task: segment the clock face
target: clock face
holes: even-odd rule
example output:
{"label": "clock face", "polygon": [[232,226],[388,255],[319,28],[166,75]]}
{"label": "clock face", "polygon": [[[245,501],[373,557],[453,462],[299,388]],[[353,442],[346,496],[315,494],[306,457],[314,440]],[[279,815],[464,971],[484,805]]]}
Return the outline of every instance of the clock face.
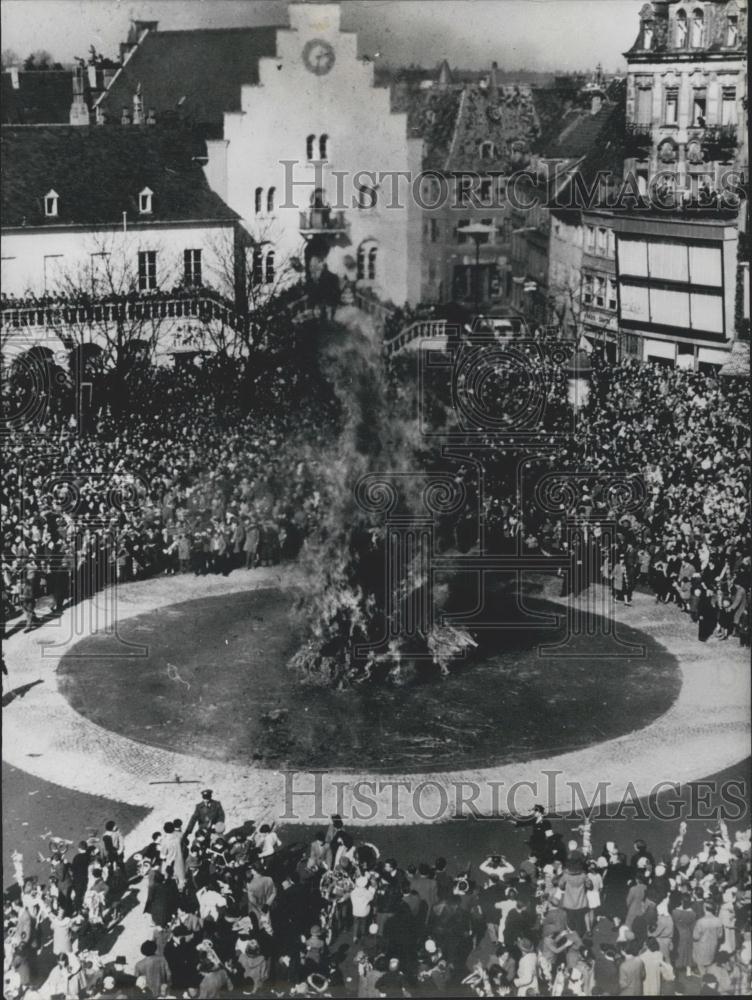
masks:
{"label": "clock face", "polygon": [[325,40],[319,39],[312,39],[306,43],[302,55],[303,61],[307,69],[316,75],[323,75],[329,72],[334,64],[335,60],[335,53],[331,44]]}

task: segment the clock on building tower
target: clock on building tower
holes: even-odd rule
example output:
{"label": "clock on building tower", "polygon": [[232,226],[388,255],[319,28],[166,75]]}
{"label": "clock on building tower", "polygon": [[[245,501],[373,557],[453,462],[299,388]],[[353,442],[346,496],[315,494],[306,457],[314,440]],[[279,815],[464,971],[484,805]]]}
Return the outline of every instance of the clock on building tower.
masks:
{"label": "clock on building tower", "polygon": [[312,39],[307,42],[303,49],[302,57],[304,64],[308,70],[316,75],[324,75],[330,71],[335,61],[335,54],[334,49],[328,41],[321,39]]}

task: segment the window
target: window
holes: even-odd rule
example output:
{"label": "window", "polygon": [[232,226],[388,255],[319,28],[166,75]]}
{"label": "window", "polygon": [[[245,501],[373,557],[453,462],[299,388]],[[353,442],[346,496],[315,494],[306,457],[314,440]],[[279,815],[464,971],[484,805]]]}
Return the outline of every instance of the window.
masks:
{"label": "window", "polygon": [[470,224],[470,219],[462,219],[458,221],[457,230],[457,243],[466,243],[469,238],[466,233],[459,231]]}
{"label": "window", "polygon": [[692,14],[691,37],[691,47],[698,48],[702,46],[703,42],[704,16],[703,12],[700,8],[696,8]]}
{"label": "window", "polygon": [[491,179],[483,179],[480,184],[480,199],[485,204],[490,204],[492,197],[492,183]]}
{"label": "window", "polygon": [[593,298],[593,276],[587,273],[583,275],[583,302],[587,305],[592,304]]}
{"label": "window", "polygon": [[678,120],[678,90],[673,88],[666,91],[664,120],[666,125],[672,126],[677,124]]}
{"label": "window", "polygon": [[202,283],[202,253],[201,249],[186,249],[184,252],[184,284],[188,286],[200,286]]}
{"label": "window", "polygon": [[606,254],[608,249],[608,230],[604,228],[598,228],[598,251],[603,254]]}
{"label": "window", "polygon": [[275,206],[275,197],[276,191],[275,187],[270,187],[267,193],[266,207],[268,213],[273,213]]}
{"label": "window", "polygon": [[152,214],[152,202],[153,192],[146,186],[139,194],[139,214]]}
{"label": "window", "polygon": [[688,33],[687,13],[683,10],[678,10],[676,17],[676,47],[681,49],[686,48]]}
{"label": "window", "polygon": [[692,125],[696,127],[705,127],[706,123],[706,92],[703,88],[702,90],[695,90],[693,94],[692,115]]}
{"label": "window", "polygon": [[593,252],[595,249],[595,230],[593,226],[588,225],[586,228],[586,250]]}
{"label": "window", "polygon": [[642,47],[646,50],[651,50],[653,43],[653,22],[649,20],[643,21],[643,42]]}
{"label": "window", "polygon": [[432,218],[430,220],[430,240],[434,243],[438,241],[440,237],[440,224],[438,219]]}
{"label": "window", "polygon": [[263,200],[263,188],[258,186],[255,190],[254,199],[254,209],[256,214],[260,214],[262,210]]}
{"label": "window", "polygon": [[328,157],[328,144],[329,138],[327,134],[322,134],[319,139],[319,158],[322,160],[326,160]]}
{"label": "window", "polygon": [[314,159],[315,145],[316,136],[312,134],[308,134],[306,141],[306,156],[307,160],[311,161]]}
{"label": "window", "polygon": [[254,286],[259,286],[263,284],[264,278],[264,258],[262,248],[255,248],[253,252],[251,274],[251,281]]}
{"label": "window", "polygon": [[46,217],[58,217],[58,206],[59,196],[54,190],[50,190],[44,198],[44,213]]}
{"label": "window", "polygon": [[480,158],[484,160],[491,160],[495,158],[495,147],[493,142],[488,141],[481,142],[479,150]]}
{"label": "window", "polygon": [[375,281],[377,277],[377,263],[378,249],[376,245],[373,241],[365,241],[358,247],[357,258],[357,276],[358,280],[362,280]]}
{"label": "window", "polygon": [[617,295],[615,282],[610,276],[607,280],[608,300],[608,308],[615,311],[617,307]]}
{"label": "window", "polygon": [[64,277],[63,265],[64,259],[63,255],[46,255],[44,258],[44,270],[45,292],[49,294],[59,291],[61,282]]}
{"label": "window", "polygon": [[605,302],[605,278],[601,276],[596,276],[595,281],[595,304],[599,306],[604,306]]}
{"label": "window", "polygon": [[734,47],[737,45],[738,37],[738,17],[735,15],[727,15],[726,35],[725,44],[730,47]]}
{"label": "window", "polygon": [[156,251],[151,250],[138,252],[138,286],[140,291],[148,291],[157,289],[157,255]]}
{"label": "window", "polygon": [[721,120],[721,125],[737,125],[736,87],[724,87],[722,91]]}
{"label": "window", "polygon": [[275,254],[273,250],[269,250],[266,254],[265,261],[264,279],[266,284],[273,284],[275,279]]}
{"label": "window", "polygon": [[648,86],[640,86],[637,91],[636,102],[635,121],[637,125],[650,125],[652,121],[652,88]]}

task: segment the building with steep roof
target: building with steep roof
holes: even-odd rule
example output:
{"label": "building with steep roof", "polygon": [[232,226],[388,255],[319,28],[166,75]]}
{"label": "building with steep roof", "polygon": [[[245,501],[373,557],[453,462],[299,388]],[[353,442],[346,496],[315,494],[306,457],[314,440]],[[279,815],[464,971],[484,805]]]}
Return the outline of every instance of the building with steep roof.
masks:
{"label": "building with steep roof", "polygon": [[[177,289],[194,290],[210,286],[221,296],[230,299],[234,293],[234,259],[238,217],[210,187],[196,153],[196,137],[183,129],[144,125],[138,126],[5,126],[0,133],[2,164],[2,253],[3,333],[26,347],[39,341],[47,345],[67,340],[65,321],[35,309],[40,304],[74,302],[88,306],[97,299],[112,300],[162,297]],[[176,324],[166,324],[162,332],[169,341]],[[89,331],[94,340],[101,321]]]}
{"label": "building with steep roof", "polygon": [[163,32],[153,25],[140,27],[131,37],[122,68],[96,106],[99,119],[128,121],[132,107],[158,121],[181,120],[207,141],[205,172],[211,186],[238,215],[256,246],[249,264],[250,273],[265,274],[268,268],[294,270],[325,259],[331,271],[398,303],[420,299],[420,227],[407,179],[420,171],[421,142],[408,136],[407,115],[391,108],[389,89],[374,86],[374,62],[358,57],[356,34],[340,30],[340,5],[289,3],[289,26]]}

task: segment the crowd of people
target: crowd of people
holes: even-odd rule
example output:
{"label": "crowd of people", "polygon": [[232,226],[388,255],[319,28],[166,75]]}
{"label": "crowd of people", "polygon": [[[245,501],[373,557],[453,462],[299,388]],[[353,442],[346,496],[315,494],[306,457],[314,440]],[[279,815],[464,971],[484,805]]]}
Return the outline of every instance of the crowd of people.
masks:
{"label": "crowd of people", "polygon": [[[511,821],[529,837],[517,835],[514,859],[500,852],[457,869],[443,858],[407,860],[384,856],[378,847],[336,815],[308,840],[288,844],[284,828],[249,819],[233,827],[210,789],[205,789],[191,817],[166,820],[137,854],[126,858],[123,835],[113,820],[77,845],[53,839],[39,876],[25,877],[21,855],[15,855],[16,887],[5,899],[5,997],[10,1000],[153,997],[298,997],[750,995],[750,830],[730,831],[722,819],[706,831],[702,843],[690,846],[684,822],[670,848],[659,854],[640,838],[630,845],[608,839],[619,833],[611,824],[585,820],[569,831],[537,804],[531,815]],[[136,954],[119,954],[118,935],[126,913],[136,913],[140,935]]]}
{"label": "crowd of people", "polygon": [[[592,355],[589,400],[572,421],[562,367],[539,356],[538,348],[516,342],[514,352],[529,355],[532,375],[538,378],[543,400],[530,428],[525,422],[531,410],[530,372],[513,370],[496,385],[499,421],[481,440],[477,455],[483,466],[484,490],[479,496],[471,467],[461,469],[470,498],[463,517],[453,526],[448,545],[468,549],[479,542],[477,506],[481,505],[484,541],[491,551],[516,551],[560,555],[577,544],[576,561],[596,563],[599,571],[589,576],[611,587],[615,599],[629,606],[636,587],[653,594],[657,603],[674,603],[696,625],[699,640],[737,638],[742,644],[750,645],[749,605],[752,580],[749,514],[750,431],[746,421],[750,399],[748,382],[630,361],[614,364]],[[551,457],[537,462],[520,492],[508,454],[510,435],[543,427],[559,433]],[[560,472],[559,509],[547,508],[536,494],[536,475]],[[618,489],[619,479],[635,479],[634,491]],[[493,406],[492,391],[485,386],[484,408]],[[505,433],[505,448],[494,443],[500,431]],[[576,520],[578,541],[569,533]],[[574,586],[567,573],[564,586]]]}
{"label": "crowd of people", "polygon": [[[160,573],[228,573],[234,568],[272,565],[295,555],[316,517],[320,499],[315,486],[315,458],[328,424],[320,402],[248,413],[225,391],[220,413],[211,379],[198,368],[179,371],[155,369],[134,388],[128,415],[116,417],[103,406],[90,433],[81,433],[76,417],[61,408],[44,413],[32,431],[11,429],[4,443],[5,458],[2,481],[4,612],[9,617],[23,609],[26,628],[33,629],[40,597],[49,596],[52,614],[59,614],[67,601],[76,601],[109,584],[133,580]],[[276,371],[280,394],[284,388],[284,377]]]}

